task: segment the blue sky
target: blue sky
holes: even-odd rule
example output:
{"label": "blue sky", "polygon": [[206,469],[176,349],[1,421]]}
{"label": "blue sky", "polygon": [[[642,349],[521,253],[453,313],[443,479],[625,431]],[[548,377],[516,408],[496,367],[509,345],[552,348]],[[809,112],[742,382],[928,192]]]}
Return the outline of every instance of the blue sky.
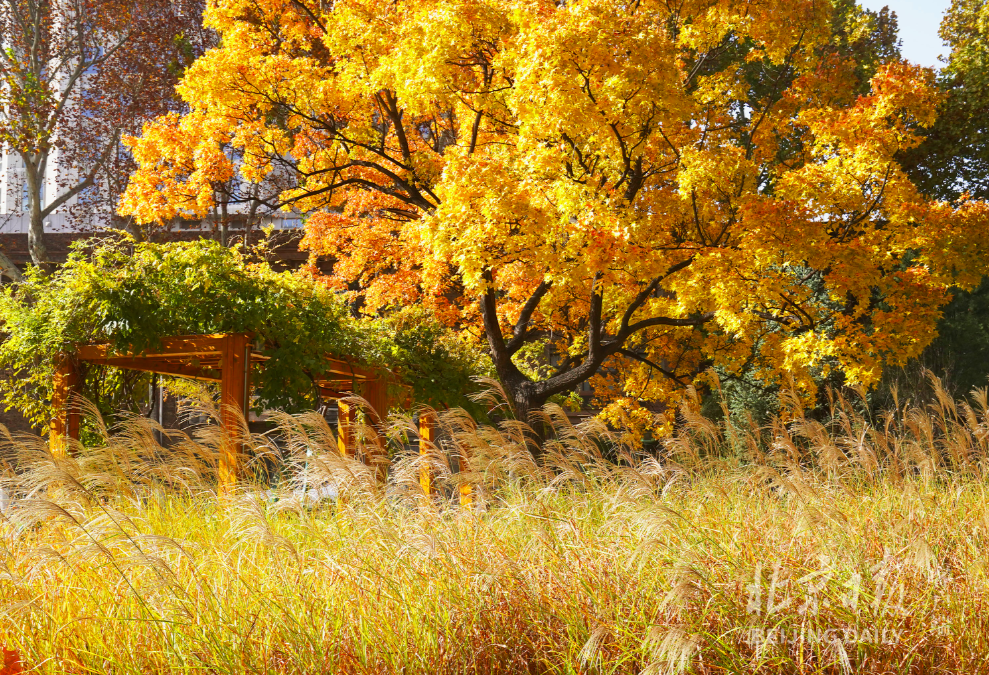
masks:
{"label": "blue sky", "polygon": [[887,5],[897,14],[902,45],[902,55],[908,60],[922,65],[939,67],[943,65],[938,60],[938,56],[947,52],[937,33],[942,15],[950,4],[950,0],[859,0],[860,4],[872,10],[878,10]]}

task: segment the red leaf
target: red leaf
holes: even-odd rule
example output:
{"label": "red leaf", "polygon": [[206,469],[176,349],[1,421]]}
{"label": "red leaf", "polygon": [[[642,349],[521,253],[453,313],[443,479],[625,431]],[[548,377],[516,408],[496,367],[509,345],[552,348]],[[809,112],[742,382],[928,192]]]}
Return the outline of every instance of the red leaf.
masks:
{"label": "red leaf", "polygon": [[9,650],[3,647],[3,666],[0,670],[0,675],[19,675],[25,672],[18,650]]}

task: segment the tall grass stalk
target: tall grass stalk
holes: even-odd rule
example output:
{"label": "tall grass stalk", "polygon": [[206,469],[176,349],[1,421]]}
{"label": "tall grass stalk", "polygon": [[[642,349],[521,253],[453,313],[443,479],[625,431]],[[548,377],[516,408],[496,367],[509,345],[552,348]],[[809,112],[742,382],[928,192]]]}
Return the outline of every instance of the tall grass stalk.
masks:
{"label": "tall grass stalk", "polygon": [[[985,478],[989,424],[985,391],[963,403],[940,396],[932,406],[902,405],[875,420],[853,402],[835,395],[828,423],[804,416],[796,397],[768,428],[703,418],[688,396],[677,433],[654,454],[640,454],[595,420],[572,426],[559,408],[547,407],[544,422],[556,431],[537,463],[522,425],[512,421],[481,427],[460,410],[439,413],[443,443],[424,454],[398,452],[383,484],[372,465],[339,456],[332,431],[317,414],[279,417],[280,446],[263,436],[249,438],[252,480],[219,502],[214,487],[219,434],[209,425],[186,437],[136,417],[103,432],[102,442],[58,459],[39,438],[5,435],[3,488],[12,499],[0,518],[0,647],[18,651],[26,667],[37,673],[989,673],[989,609],[987,602],[989,523]],[[416,433],[411,418],[393,417],[389,433],[406,441]],[[419,475],[428,467],[438,495],[423,495]],[[457,504],[462,485],[473,488],[470,509]],[[167,449],[157,445],[155,430],[171,437]]]}

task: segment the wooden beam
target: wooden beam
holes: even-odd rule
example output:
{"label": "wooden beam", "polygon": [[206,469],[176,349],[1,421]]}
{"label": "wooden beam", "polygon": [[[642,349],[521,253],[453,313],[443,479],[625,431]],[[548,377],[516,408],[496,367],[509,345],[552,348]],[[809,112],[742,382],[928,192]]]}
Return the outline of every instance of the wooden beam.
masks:
{"label": "wooden beam", "polygon": [[59,360],[54,380],[54,387],[52,401],[54,412],[49,439],[51,451],[58,456],[66,456],[69,447],[68,439],[79,440],[81,415],[79,408],[81,391],[80,375],[75,361],[67,354],[61,354]]}
{"label": "wooden beam", "polygon": [[122,354],[114,350],[109,343],[101,343],[80,345],[77,349],[77,357],[81,360],[90,360],[114,357],[133,356],[180,356],[217,355],[222,354],[225,335],[192,335],[188,336],[167,337],[160,340],[160,348],[150,351],[146,350],[138,354]]}
{"label": "wooden beam", "polygon": [[218,471],[220,493],[227,493],[234,487],[239,479],[241,457],[243,450],[240,427],[242,422],[246,417],[249,386],[249,336],[245,334],[231,334],[223,337],[220,407],[221,422],[223,433]]}
{"label": "wooden beam", "polygon": [[107,365],[119,368],[169,375],[202,381],[221,382],[222,378],[219,364],[214,368],[197,367],[192,365],[162,361],[160,357],[131,357],[112,357],[87,359],[88,362],[98,365]]}
{"label": "wooden beam", "polygon": [[[351,364],[346,361],[333,356],[328,355],[325,359],[326,369],[320,374],[320,379],[330,379],[363,380],[376,379],[380,378],[383,374],[388,374],[386,370],[367,369],[361,366]],[[334,375],[338,377],[327,378],[326,375]]]}
{"label": "wooden beam", "polygon": [[318,386],[332,391],[347,392],[346,395],[352,395],[354,392],[354,384],[356,384],[354,380],[328,379],[316,379],[315,381]]}
{"label": "wooden beam", "polygon": [[[148,358],[205,357],[211,360],[220,358],[226,335],[187,335],[185,336],[167,337],[160,339],[160,347],[138,353],[122,353],[115,351],[109,343],[98,343],[78,345],[76,353],[79,360],[97,363],[104,363],[109,359],[119,359],[124,358],[141,359]],[[334,355],[327,354],[325,359],[326,369],[322,374],[336,376],[326,380],[345,380],[349,381],[375,379],[381,377],[384,371],[365,368],[351,363]],[[271,358],[258,352],[252,355],[252,360],[260,363]]]}

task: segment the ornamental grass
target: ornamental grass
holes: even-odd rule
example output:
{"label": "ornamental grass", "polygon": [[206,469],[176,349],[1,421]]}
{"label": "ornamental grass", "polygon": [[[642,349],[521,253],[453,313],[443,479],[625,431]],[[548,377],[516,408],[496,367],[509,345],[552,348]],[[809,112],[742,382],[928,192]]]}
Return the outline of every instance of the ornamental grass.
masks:
{"label": "ornamental grass", "polygon": [[[680,413],[676,434],[646,453],[593,419],[573,426],[559,408],[547,407],[541,424],[552,433],[537,457],[519,422],[479,425],[462,411],[439,412],[441,444],[423,455],[398,443],[385,480],[371,463],[338,455],[332,430],[318,414],[279,417],[277,433],[249,438],[248,479],[231,494],[218,499],[214,479],[219,434],[210,424],[185,434],[162,430],[138,416],[102,432],[102,441],[57,458],[40,438],[6,436],[5,502],[0,523],[0,639],[10,673],[989,673],[987,450],[989,407],[985,391],[957,404],[942,394],[932,405],[903,404],[875,419],[857,401],[835,396],[826,422],[804,415],[796,401],[767,426],[704,418],[690,397]],[[415,441],[412,419],[398,416],[388,422],[392,438]],[[429,469],[432,494],[423,494],[422,473]]]}

